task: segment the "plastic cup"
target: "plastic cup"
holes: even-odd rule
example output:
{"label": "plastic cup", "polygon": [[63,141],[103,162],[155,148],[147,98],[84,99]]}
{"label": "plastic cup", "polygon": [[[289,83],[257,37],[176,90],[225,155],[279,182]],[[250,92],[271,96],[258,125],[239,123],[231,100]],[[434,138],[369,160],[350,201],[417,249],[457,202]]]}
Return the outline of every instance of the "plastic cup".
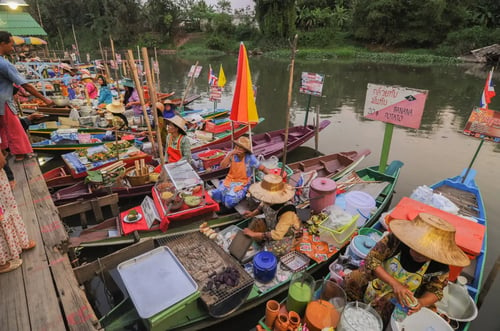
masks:
{"label": "plastic cup", "polygon": [[322,288],[321,292],[320,299],[330,302],[335,308],[340,314],[345,306],[347,302],[347,297],[345,291],[338,284],[333,281],[329,280],[324,280],[322,284]]}

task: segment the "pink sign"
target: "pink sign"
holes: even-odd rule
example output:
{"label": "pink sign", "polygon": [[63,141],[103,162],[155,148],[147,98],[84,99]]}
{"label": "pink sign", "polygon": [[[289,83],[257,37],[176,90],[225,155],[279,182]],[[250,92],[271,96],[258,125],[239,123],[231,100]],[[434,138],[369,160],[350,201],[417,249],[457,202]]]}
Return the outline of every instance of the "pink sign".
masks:
{"label": "pink sign", "polygon": [[490,109],[475,108],[472,112],[466,125],[464,129],[464,134],[478,138],[490,140],[496,142],[500,142],[500,112],[495,111]]}
{"label": "pink sign", "polygon": [[419,128],[428,92],[427,90],[408,89],[403,87],[368,84],[364,110],[364,116],[369,119],[381,121],[415,129]]}

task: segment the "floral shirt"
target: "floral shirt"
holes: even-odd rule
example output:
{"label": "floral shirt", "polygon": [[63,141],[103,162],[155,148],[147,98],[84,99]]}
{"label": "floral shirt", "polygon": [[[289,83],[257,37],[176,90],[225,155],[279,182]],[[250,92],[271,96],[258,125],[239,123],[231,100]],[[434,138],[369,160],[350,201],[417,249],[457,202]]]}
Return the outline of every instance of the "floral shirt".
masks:
{"label": "floral shirt", "polygon": [[[418,268],[418,264],[408,261],[407,254],[403,254],[403,252],[410,249],[400,241],[394,234],[390,233],[389,235],[383,237],[373,248],[368,254],[365,260],[365,269],[370,278],[376,278],[374,271],[378,266],[382,266],[383,262],[401,252],[401,262],[403,266],[406,269],[405,263],[411,267]],[[449,273],[449,269],[448,266],[442,264],[431,260],[429,267],[425,273],[423,279],[421,286],[417,292],[429,292],[435,294],[439,300],[443,297],[443,288],[447,285]]]}

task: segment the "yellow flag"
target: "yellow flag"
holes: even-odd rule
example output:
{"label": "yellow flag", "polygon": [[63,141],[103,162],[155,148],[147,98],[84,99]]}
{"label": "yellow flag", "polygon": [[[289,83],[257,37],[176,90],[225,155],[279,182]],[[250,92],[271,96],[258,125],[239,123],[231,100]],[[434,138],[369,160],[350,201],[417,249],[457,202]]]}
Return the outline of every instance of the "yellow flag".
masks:
{"label": "yellow flag", "polygon": [[220,68],[218,80],[218,86],[223,88],[226,83],[226,79],[221,63]]}

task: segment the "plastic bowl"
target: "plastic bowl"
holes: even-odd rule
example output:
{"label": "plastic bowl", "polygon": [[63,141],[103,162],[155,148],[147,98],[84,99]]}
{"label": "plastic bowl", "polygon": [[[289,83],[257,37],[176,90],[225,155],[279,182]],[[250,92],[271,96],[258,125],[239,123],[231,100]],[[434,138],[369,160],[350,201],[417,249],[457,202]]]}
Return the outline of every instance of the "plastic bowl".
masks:
{"label": "plastic bowl", "polygon": [[200,205],[201,201],[201,197],[192,195],[188,195],[184,197],[184,203],[190,207],[195,207],[199,205]]}

